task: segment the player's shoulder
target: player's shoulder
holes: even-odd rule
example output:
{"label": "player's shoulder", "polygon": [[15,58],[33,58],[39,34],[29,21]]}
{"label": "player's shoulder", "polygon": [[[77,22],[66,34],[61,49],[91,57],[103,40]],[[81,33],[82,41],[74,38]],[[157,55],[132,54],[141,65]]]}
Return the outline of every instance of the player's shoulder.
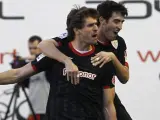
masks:
{"label": "player's shoulder", "polygon": [[63,39],[67,39],[68,35],[68,33],[66,32],[63,33],[58,36],[58,38]]}
{"label": "player's shoulder", "polygon": [[116,38],[116,39],[118,43],[118,49],[126,49],[126,44],[124,38],[122,38],[122,37],[118,35]]}
{"label": "player's shoulder", "polygon": [[66,40],[68,37],[68,33],[64,32],[66,33],[63,33],[56,37],[52,38],[54,40]]}
{"label": "player's shoulder", "polygon": [[124,38],[118,35],[116,38],[116,39],[118,42],[118,43],[122,44],[126,44]]}

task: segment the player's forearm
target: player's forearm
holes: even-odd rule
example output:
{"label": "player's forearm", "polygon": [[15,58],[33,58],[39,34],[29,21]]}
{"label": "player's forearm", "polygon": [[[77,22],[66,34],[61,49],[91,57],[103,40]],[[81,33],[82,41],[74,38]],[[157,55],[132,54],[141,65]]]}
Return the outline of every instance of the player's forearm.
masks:
{"label": "player's forearm", "polygon": [[113,63],[115,67],[116,71],[116,75],[120,81],[120,82],[124,84],[128,82],[127,81],[129,80],[129,71],[128,67],[125,66],[121,64],[117,58],[116,57],[115,55],[112,60]]}
{"label": "player's forearm", "polygon": [[57,48],[54,42],[51,42],[54,40],[45,40],[47,41],[43,41],[38,45],[38,49],[39,47],[41,51],[42,52],[47,56],[60,62],[65,63],[68,59],[69,61],[69,58],[57,49]]}
{"label": "player's forearm", "polygon": [[0,83],[1,85],[8,84],[12,84],[18,82],[20,77],[19,77],[17,73],[17,69],[14,69],[10,70],[0,73]]}
{"label": "player's forearm", "polygon": [[117,120],[115,107],[113,103],[108,104],[107,107],[106,105],[104,110],[105,114],[105,120]]}

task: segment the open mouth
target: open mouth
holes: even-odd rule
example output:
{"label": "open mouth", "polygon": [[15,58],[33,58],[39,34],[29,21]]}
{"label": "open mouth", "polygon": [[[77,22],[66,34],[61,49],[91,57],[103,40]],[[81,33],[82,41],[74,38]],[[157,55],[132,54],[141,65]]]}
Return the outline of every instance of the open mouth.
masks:
{"label": "open mouth", "polygon": [[91,36],[95,38],[97,37],[97,34],[95,34],[93,35]]}

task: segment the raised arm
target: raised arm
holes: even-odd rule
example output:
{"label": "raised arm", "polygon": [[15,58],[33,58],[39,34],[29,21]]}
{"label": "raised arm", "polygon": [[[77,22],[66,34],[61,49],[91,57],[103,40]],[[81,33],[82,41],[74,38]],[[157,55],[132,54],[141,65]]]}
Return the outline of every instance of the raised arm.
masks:
{"label": "raised arm", "polygon": [[117,38],[121,40],[119,42],[120,46],[118,50],[117,51],[117,55],[118,53],[117,57],[113,52],[107,52],[103,51],[98,53],[95,57],[93,57],[91,61],[93,64],[93,65],[97,66],[98,65],[101,67],[105,64],[111,61],[112,61],[112,62],[114,66],[116,71],[116,75],[118,78],[120,82],[124,84],[128,82],[129,78],[129,66],[127,60],[127,55],[126,50],[127,52],[126,48],[127,50],[126,44],[123,38],[119,37]]}
{"label": "raised arm", "polygon": [[29,77],[36,73],[33,69],[31,63],[28,63],[28,64],[22,67],[17,69],[13,69],[0,73],[0,84],[2,85],[7,84],[11,84],[15,83],[20,82],[23,80],[24,80]]}
{"label": "raised arm", "polygon": [[69,56],[67,56],[58,50],[57,47],[59,46],[58,42],[57,42],[53,39],[47,39],[49,40],[45,40],[39,43],[38,47],[38,49],[39,47],[42,52],[43,53],[48,57],[49,57],[65,64],[67,64],[65,63],[72,61],[67,57]]}
{"label": "raised arm", "polygon": [[48,39],[50,40],[45,40],[39,43],[38,47],[39,47],[42,52],[43,53],[47,56],[60,62],[64,64],[65,64],[67,75],[67,80],[71,80],[72,84],[78,84],[79,82],[78,71],[78,67],[74,64],[70,58],[58,50],[57,48],[59,45],[58,41],[57,43],[56,40],[52,39]]}

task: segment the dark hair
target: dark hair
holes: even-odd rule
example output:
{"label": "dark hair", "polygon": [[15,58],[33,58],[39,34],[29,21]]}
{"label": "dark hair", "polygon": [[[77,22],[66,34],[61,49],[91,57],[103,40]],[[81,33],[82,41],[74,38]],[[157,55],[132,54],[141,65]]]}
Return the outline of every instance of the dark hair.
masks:
{"label": "dark hair", "polygon": [[67,16],[67,20],[66,23],[67,27],[68,27],[71,21],[71,20],[77,12],[81,10],[86,9],[86,7],[80,7],[76,5],[75,4],[75,8],[72,9]]}
{"label": "dark hair", "polygon": [[101,16],[105,19],[107,20],[111,17],[113,12],[119,12],[123,15],[122,16],[126,17],[128,14],[127,8],[123,5],[120,3],[118,3],[114,1],[110,0],[107,0],[101,3],[97,6],[97,10],[100,16]]}
{"label": "dark hair", "polygon": [[31,36],[28,41],[29,42],[31,43],[38,40],[38,42],[41,42],[42,41],[41,37],[40,37],[36,35],[32,36]]}
{"label": "dark hair", "polygon": [[83,28],[85,20],[85,18],[90,17],[97,19],[98,17],[98,13],[96,9],[92,8],[83,7],[79,8],[77,7],[73,9],[72,9],[68,15],[67,18],[67,26],[68,36],[70,39],[74,39],[75,35],[74,31],[72,30],[75,28],[79,29]]}

